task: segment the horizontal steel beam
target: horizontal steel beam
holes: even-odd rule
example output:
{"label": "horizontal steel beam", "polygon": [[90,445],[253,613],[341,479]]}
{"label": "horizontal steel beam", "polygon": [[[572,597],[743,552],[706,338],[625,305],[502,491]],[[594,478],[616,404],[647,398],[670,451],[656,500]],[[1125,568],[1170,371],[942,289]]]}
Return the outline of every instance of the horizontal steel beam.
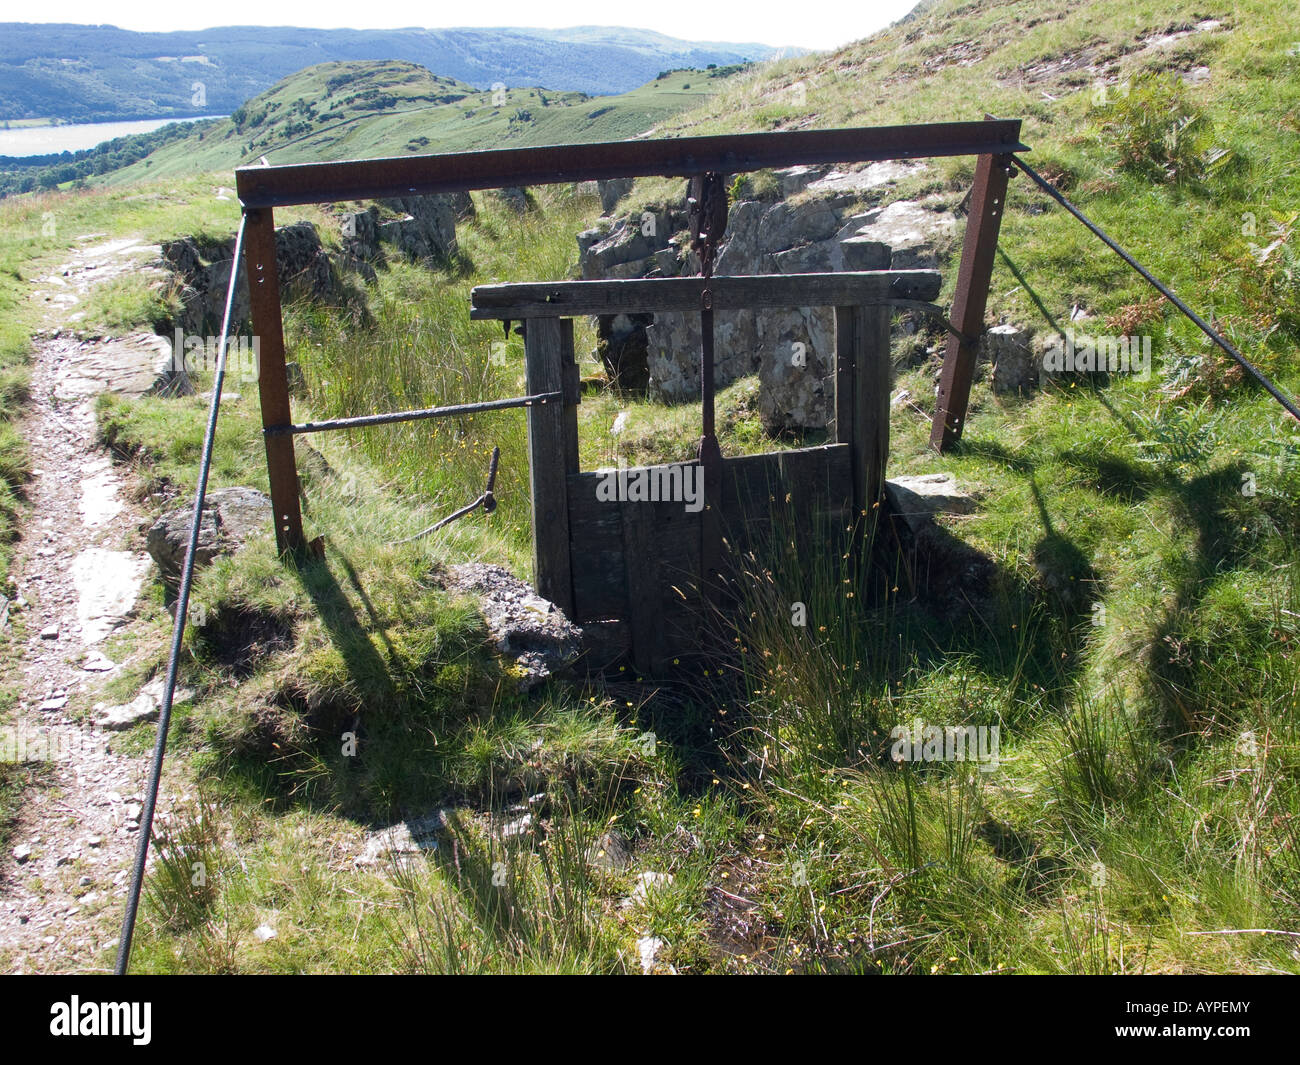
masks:
{"label": "horizontal steel beam", "polygon": [[640,176],[688,176],[712,171],[730,175],[770,167],[966,155],[1004,154],[1029,150],[1019,142],[1021,121],[1007,120],[759,133],[561,145],[353,161],[241,167],[236,172],[238,197],[245,208],[317,203]]}
{"label": "horizontal steel beam", "polygon": [[502,284],[475,287],[471,293],[471,319],[520,320],[541,317],[560,317],[700,310],[702,293],[707,284],[716,310],[858,305],[932,300],[940,294],[941,276],[936,271],[905,270],[776,275],[716,276],[708,280],[699,277]]}
{"label": "horizontal steel beam", "polygon": [[396,412],[296,424],[278,425],[264,428],[264,436],[297,435],[336,430],[351,429],[442,417],[464,415],[492,411],[543,405],[563,400],[562,393],[557,391],[528,396],[435,408]]}

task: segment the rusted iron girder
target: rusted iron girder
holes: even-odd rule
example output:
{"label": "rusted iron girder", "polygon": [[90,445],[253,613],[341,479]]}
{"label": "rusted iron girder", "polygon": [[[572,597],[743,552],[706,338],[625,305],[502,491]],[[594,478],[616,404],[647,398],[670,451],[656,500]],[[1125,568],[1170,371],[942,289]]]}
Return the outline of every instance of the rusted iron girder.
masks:
{"label": "rusted iron girder", "polygon": [[[951,316],[955,329],[948,339],[937,395],[929,445],[937,450],[946,451],[960,439],[965,425],[980,339],[985,333],[984,317],[1012,165],[1010,153],[981,156],[977,162]],[[996,120],[989,119],[984,124],[992,126]]]}
{"label": "rusted iron girder", "polygon": [[691,176],[710,172],[735,174],[775,166],[808,165],[948,156],[1001,154],[1028,150],[1020,141],[1019,119],[728,135],[535,147],[368,160],[243,167],[236,171],[238,196],[245,208],[317,203],[640,176]]}

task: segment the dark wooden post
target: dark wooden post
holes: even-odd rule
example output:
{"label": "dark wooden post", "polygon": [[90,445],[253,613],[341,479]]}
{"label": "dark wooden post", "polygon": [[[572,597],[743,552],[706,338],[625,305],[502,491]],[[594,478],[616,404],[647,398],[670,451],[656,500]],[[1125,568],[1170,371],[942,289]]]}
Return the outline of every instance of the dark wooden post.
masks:
{"label": "dark wooden post", "polygon": [[834,426],[834,439],[836,443],[849,444],[853,441],[855,392],[856,326],[855,306],[836,306],[834,314],[836,337],[833,364]]}
{"label": "dark wooden post", "polygon": [[1004,155],[982,155],[978,159],[963,244],[961,262],[953,303],[952,320],[961,337],[949,335],[937,397],[930,441],[931,446],[943,452],[960,438],[966,418],[979,341],[984,332],[984,317],[1011,165]]}
{"label": "dark wooden post", "polygon": [[[263,429],[291,424],[291,417],[285,357],[280,290],[276,259],[275,229],[272,208],[253,209],[248,212],[245,239],[245,262],[250,294],[251,321],[258,352],[258,382]],[[300,551],[305,545],[300,508],[293,438],[290,434],[264,435],[277,546],[281,554]]]}
{"label": "dark wooden post", "polygon": [[836,441],[851,445],[855,517],[864,519],[864,532],[874,515],[874,508],[883,490],[889,438],[889,402],[891,385],[890,324],[891,313],[888,306],[842,306],[836,308]]}
{"label": "dark wooden post", "polygon": [[[570,553],[567,476],[577,468],[576,408],[572,406],[566,401],[528,407],[530,473],[535,584],[539,594],[557,605],[568,617],[573,618],[573,594]],[[572,321],[547,317],[528,319],[525,325],[526,392],[533,394],[557,391],[569,392],[573,375],[566,373],[565,360],[572,362]]]}

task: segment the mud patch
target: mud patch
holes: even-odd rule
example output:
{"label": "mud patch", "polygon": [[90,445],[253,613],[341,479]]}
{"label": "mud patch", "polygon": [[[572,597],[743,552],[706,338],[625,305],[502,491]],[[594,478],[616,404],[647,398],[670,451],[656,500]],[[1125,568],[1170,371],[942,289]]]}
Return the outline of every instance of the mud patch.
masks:
{"label": "mud patch", "polygon": [[294,625],[287,619],[270,613],[249,608],[223,609],[209,617],[204,625],[193,629],[207,659],[221,666],[237,679],[244,679],[251,675],[266,658],[292,646],[294,641]]}

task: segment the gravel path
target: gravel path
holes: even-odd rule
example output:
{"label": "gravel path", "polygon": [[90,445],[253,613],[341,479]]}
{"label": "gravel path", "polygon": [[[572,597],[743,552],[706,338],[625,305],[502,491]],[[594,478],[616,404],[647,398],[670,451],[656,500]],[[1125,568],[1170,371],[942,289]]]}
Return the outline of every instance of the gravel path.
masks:
{"label": "gravel path", "polygon": [[[86,972],[104,968],[107,951],[116,941],[148,770],[147,756],[126,756],[113,750],[118,734],[78,723],[66,716],[67,705],[84,690],[94,703],[104,682],[123,668],[103,656],[104,638],[131,625],[132,608],[151,564],[142,549],[145,516],[129,497],[122,475],[96,440],[93,410],[95,393],[107,389],[133,394],[149,386],[129,352],[150,350],[146,343],[106,339],[84,342],[60,331],[77,316],[77,306],[94,285],[136,269],[156,250],[133,240],[84,245],[61,269],[36,284],[30,298],[45,305],[45,329],[34,344],[31,401],[23,430],[32,447],[34,474],[12,571],[25,634],[19,663],[5,666],[22,694],[5,736],[10,748],[25,748],[26,761],[43,764],[38,784],[28,789],[8,851],[0,856],[0,972]],[[166,785],[159,806],[166,807]]]}

